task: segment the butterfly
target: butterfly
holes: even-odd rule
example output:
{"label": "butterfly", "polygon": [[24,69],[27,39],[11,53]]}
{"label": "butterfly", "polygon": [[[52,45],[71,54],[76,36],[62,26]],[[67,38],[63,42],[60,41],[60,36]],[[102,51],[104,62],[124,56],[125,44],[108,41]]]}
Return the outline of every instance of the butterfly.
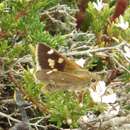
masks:
{"label": "butterfly", "polygon": [[45,89],[50,91],[59,90],[70,90],[74,91],[76,90],[80,91],[85,90],[90,83],[92,82],[96,82],[99,78],[99,76],[98,75],[87,70],[82,68],[82,67],[75,63],[73,59],[68,58],[64,56],[54,49],[45,44],[41,43],[38,43],[36,46],[36,60],[37,70],[35,75],[36,75],[37,80],[42,81],[45,83],[46,83],[46,85]]}

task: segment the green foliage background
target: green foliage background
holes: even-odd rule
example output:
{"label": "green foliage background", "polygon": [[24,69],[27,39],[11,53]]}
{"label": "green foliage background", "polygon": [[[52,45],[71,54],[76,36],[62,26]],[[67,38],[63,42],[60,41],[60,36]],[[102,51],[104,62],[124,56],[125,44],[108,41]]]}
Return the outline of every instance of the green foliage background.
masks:
{"label": "green foliage background", "polygon": [[[33,57],[33,61],[32,66],[34,70],[32,74],[29,69],[25,70],[22,74],[22,79],[20,79],[26,91],[27,97],[32,96],[38,100],[44,101],[49,109],[50,114],[51,112],[50,122],[55,124],[60,127],[64,124],[67,124],[67,119],[71,119],[73,124],[70,124],[70,127],[78,127],[77,121],[81,115],[84,115],[87,111],[91,110],[96,111],[103,111],[105,108],[103,104],[100,104],[100,107],[93,103],[88,93],[86,94],[84,100],[82,108],[79,103],[76,99],[74,94],[70,92],[62,92],[46,93],[42,98],[41,88],[45,85],[40,83],[36,83],[34,75],[35,71],[35,59],[34,54],[35,50],[35,46],[38,42],[42,42],[46,43],[55,48],[62,43],[63,46],[65,40],[63,36],[59,34],[54,36],[50,35],[45,29],[45,23],[40,21],[40,17],[39,13],[43,10],[47,9],[56,5],[59,3],[66,3],[71,6],[75,7],[75,1],[71,0],[72,1],[49,0],[34,0],[30,2],[26,0],[5,0],[0,3],[0,30],[2,35],[5,35],[0,38],[0,57],[5,58],[4,67],[6,71],[12,66],[17,72],[18,70],[14,65],[15,61],[20,58],[28,54],[29,54]],[[88,7],[85,11],[89,13],[90,20],[88,24],[90,30],[94,32],[97,37],[103,33],[106,26],[106,23],[111,14],[113,10],[108,4],[105,9],[100,13],[96,11],[93,7],[92,3],[89,3]],[[120,40],[125,39],[129,42],[130,40],[129,33],[130,35],[130,28],[124,34],[121,29],[117,28],[113,25],[112,26],[108,29],[108,33],[111,37],[114,36]],[[99,59],[94,57],[94,58],[90,60],[89,69],[91,69],[99,64],[103,67],[100,68],[103,69],[104,65]],[[129,12],[130,10],[129,7],[124,16],[126,20],[130,21],[130,14]],[[129,82],[130,78],[128,73],[124,73],[123,78],[124,81]],[[101,46],[105,45],[101,43],[97,43],[97,45]]]}

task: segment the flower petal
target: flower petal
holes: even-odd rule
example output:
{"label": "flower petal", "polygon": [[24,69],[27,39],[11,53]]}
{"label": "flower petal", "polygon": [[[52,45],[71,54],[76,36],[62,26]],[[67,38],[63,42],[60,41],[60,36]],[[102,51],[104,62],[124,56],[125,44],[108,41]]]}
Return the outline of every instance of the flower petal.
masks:
{"label": "flower petal", "polygon": [[125,55],[129,58],[130,58],[130,48],[128,46],[124,46]]}
{"label": "flower petal", "polygon": [[104,5],[102,2],[102,0],[98,1],[100,0],[97,0],[96,4],[94,1],[93,4],[95,9],[99,11],[101,11]]}
{"label": "flower petal", "polygon": [[123,17],[124,16],[120,16],[119,18],[119,22],[116,24],[115,25],[115,26],[120,28],[124,30],[126,30],[129,26],[129,25],[128,21],[125,21]]}
{"label": "flower petal", "polygon": [[95,92],[91,89],[90,90],[90,95],[92,99],[95,103],[100,103],[101,101],[101,97]]}
{"label": "flower petal", "polygon": [[105,93],[106,89],[105,82],[103,81],[99,81],[96,86],[96,91],[99,96],[101,96]]}
{"label": "flower petal", "polygon": [[117,98],[116,94],[114,92],[113,94],[105,96],[102,96],[102,103],[115,103],[115,102]]}

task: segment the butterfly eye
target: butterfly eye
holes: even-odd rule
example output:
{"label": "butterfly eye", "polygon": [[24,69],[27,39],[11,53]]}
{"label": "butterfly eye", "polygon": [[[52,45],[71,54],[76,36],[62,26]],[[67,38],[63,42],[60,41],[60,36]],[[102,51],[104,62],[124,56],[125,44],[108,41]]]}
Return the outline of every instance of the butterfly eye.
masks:
{"label": "butterfly eye", "polygon": [[96,79],[91,79],[91,82],[96,82]]}

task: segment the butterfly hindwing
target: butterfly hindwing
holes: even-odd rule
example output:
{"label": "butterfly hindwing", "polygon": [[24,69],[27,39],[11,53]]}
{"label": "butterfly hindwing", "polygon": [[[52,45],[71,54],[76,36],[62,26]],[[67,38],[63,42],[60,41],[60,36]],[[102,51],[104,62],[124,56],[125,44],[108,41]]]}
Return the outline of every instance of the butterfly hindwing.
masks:
{"label": "butterfly hindwing", "polygon": [[[82,89],[86,86],[84,85],[87,85],[88,81],[85,79],[88,77],[81,78],[83,77],[80,77],[73,73],[70,73],[58,71],[53,72],[55,71],[42,70],[38,70],[40,71],[37,71],[36,76],[40,81],[43,81],[48,84],[52,84],[50,85],[53,86],[54,86],[54,88],[52,87],[52,91],[53,89],[57,90],[55,89],[66,89],[75,90],[75,86],[77,90]],[[55,88],[55,85],[56,86],[58,87]]]}

